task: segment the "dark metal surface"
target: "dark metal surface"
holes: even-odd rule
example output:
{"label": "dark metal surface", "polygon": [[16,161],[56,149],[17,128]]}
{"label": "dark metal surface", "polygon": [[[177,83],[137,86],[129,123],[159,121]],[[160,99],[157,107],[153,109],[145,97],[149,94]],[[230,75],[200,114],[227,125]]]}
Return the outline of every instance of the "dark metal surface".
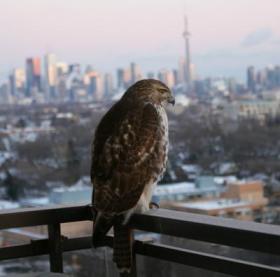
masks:
{"label": "dark metal surface", "polygon": [[[217,272],[238,276],[248,276],[252,277],[257,276],[263,277],[264,276],[270,277],[271,276],[280,276],[280,268],[277,268],[261,264],[225,257],[208,253],[164,245],[157,243],[149,243],[137,240],[135,243],[135,253],[138,254],[161,259],[173,262],[196,267]],[[37,246],[35,252],[31,252],[35,249],[31,244],[23,246],[17,246],[11,247],[9,256],[5,258],[16,258],[37,255],[48,254],[48,248],[45,246],[48,244],[48,240],[38,240],[36,242]],[[80,238],[66,239],[62,241],[63,251],[71,251],[91,248],[91,237],[82,237]],[[113,237],[106,237],[102,245],[112,247],[113,241]],[[0,259],[3,258],[0,251]]]}
{"label": "dark metal surface", "polygon": [[50,271],[52,272],[63,273],[63,254],[62,241],[60,224],[58,223],[54,223],[56,224],[49,224],[48,227],[48,233],[49,241],[48,239],[49,245],[49,251]]}
{"label": "dark metal surface", "polygon": [[[145,214],[137,214],[132,217],[130,224],[132,228],[179,237],[194,239],[200,241],[213,242],[246,249],[275,254],[280,254],[280,226],[275,226],[251,222],[247,222],[175,211],[158,209],[160,210],[153,210]],[[0,212],[0,229],[5,229],[17,227],[40,225],[49,225],[49,232],[50,240],[45,239],[32,241],[30,244],[10,247],[0,248],[0,260],[32,256],[46,254],[50,254],[51,271],[62,272],[62,252],[91,248],[91,237],[86,237],[66,239],[61,240],[59,224],[63,222],[71,222],[85,220],[91,220],[93,216],[91,206],[77,205],[76,206],[50,207],[45,208],[3,211]],[[135,246],[135,253],[214,271],[225,273],[238,276],[280,276],[280,269],[262,264],[224,257],[202,252],[185,249],[159,244],[136,241]],[[112,237],[108,236],[100,245],[112,246]]]}
{"label": "dark metal surface", "polygon": [[6,229],[10,228],[31,226],[42,225],[46,225],[56,223],[72,222],[86,220],[92,220],[92,214],[90,205],[80,205],[62,206],[58,205],[56,206],[37,208],[14,209],[8,210],[0,210],[0,229]]}
{"label": "dark metal surface", "polygon": [[251,250],[253,250],[280,255],[280,226],[271,225],[237,220],[189,213],[162,209],[157,210],[152,210],[144,214],[135,214],[131,220],[131,226],[136,229],[180,237],[226,245]]}
{"label": "dark metal surface", "polygon": [[250,262],[221,256],[187,249],[183,249],[176,247],[169,246],[156,243],[150,244],[137,241],[135,250],[137,254],[148,256],[161,259],[172,262],[178,263],[212,271],[217,272],[228,274],[236,276],[249,277],[269,277],[280,276],[280,268],[273,267],[257,263]]}

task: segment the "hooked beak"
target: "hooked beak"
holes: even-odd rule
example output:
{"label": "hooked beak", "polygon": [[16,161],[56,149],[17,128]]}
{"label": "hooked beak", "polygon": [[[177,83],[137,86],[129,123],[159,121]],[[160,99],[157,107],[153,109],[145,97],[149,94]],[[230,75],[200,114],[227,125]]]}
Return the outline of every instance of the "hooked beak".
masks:
{"label": "hooked beak", "polygon": [[168,99],[168,103],[172,104],[174,107],[175,103],[175,98],[172,96],[171,95]]}

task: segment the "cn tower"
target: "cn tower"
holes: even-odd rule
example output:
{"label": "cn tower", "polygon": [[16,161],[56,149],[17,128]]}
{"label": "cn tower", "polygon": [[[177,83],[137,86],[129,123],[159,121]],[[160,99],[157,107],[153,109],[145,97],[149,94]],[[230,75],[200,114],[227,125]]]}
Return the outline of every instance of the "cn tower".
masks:
{"label": "cn tower", "polygon": [[189,42],[190,38],[190,34],[188,28],[188,20],[186,14],[184,17],[184,28],[183,37],[185,41],[185,70],[184,79],[185,83],[187,86],[187,88],[190,88],[191,84],[191,68],[190,49],[190,44]]}

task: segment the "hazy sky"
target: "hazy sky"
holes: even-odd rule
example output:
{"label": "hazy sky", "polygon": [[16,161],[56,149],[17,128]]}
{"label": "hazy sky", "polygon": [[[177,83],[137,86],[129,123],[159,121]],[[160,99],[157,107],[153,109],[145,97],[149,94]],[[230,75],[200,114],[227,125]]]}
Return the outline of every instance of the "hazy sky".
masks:
{"label": "hazy sky", "polygon": [[140,64],[144,71],[162,68],[173,68],[177,67],[178,58],[184,54],[184,45],[182,37],[183,25],[183,14],[188,13],[191,35],[191,46],[192,60],[195,64],[197,73],[202,76],[225,75],[232,75],[240,78],[244,75],[246,66],[251,64],[261,67],[271,64],[280,64],[280,0],[126,0],[0,0],[0,76],[6,74],[14,67],[24,65],[24,59],[28,56],[42,56],[47,52],[54,52],[60,61],[73,62],[80,62],[84,65],[90,64],[100,71],[112,71],[121,66],[126,66],[131,60]]}

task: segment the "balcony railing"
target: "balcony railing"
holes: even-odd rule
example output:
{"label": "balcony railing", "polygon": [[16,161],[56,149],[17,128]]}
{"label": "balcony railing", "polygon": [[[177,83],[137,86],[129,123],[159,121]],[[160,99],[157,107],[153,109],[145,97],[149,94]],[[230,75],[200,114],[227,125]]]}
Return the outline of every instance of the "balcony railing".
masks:
{"label": "balcony railing", "polygon": [[[280,227],[271,225],[220,218],[169,210],[157,209],[144,214],[135,214],[129,223],[132,229],[162,234],[177,237],[224,245],[276,255],[280,257]],[[4,260],[48,254],[50,262],[50,272],[63,272],[63,252],[91,248],[91,237],[68,238],[61,235],[60,227],[61,223],[80,221],[91,221],[93,216],[89,205],[76,205],[74,206],[58,206],[39,208],[31,208],[15,210],[0,211],[0,230],[12,228],[42,225],[48,225],[48,239],[33,240],[27,244],[0,248],[0,261]],[[200,251],[176,247],[160,243],[137,240],[134,243],[134,254],[139,254],[217,272],[238,276],[280,276],[280,268],[236,258],[232,258]],[[112,237],[108,236],[100,244],[112,247]],[[138,270],[134,270],[129,276],[136,276]]]}

